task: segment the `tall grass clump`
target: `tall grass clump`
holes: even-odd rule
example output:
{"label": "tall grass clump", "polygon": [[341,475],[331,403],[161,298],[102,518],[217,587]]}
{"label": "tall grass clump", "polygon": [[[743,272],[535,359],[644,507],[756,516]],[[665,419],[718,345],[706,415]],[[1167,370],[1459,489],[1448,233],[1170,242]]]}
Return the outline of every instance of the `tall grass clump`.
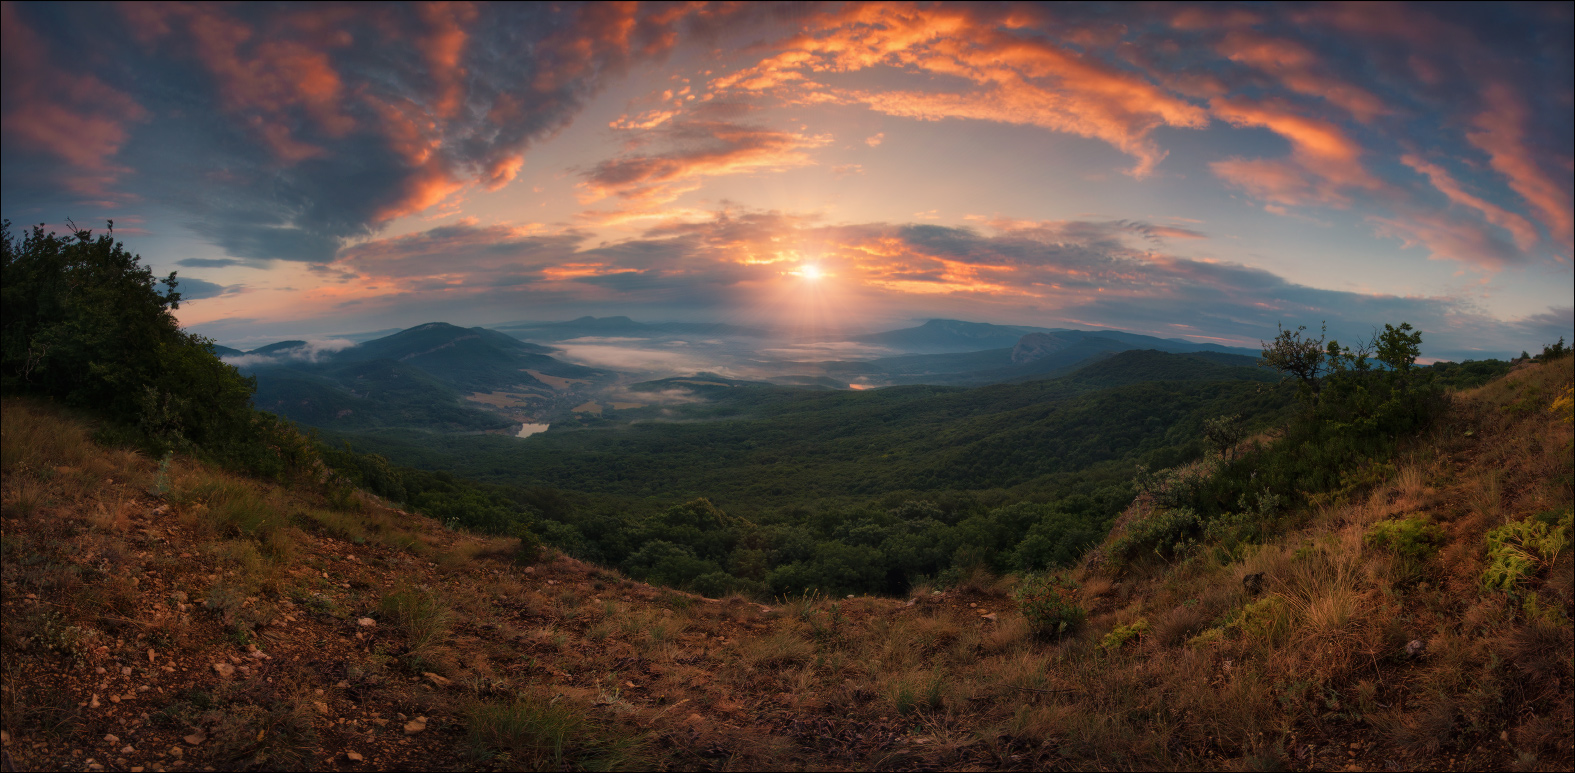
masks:
{"label": "tall grass clump", "polygon": [[564,702],[547,701],[533,696],[521,696],[510,702],[490,702],[473,704],[465,713],[467,740],[472,756],[512,769],[551,770],[583,769],[594,770],[640,769],[646,765],[642,739],[636,736],[619,736],[608,732],[590,719],[580,710]]}
{"label": "tall grass clump", "polygon": [[397,629],[405,638],[411,657],[424,660],[446,637],[450,629],[451,611],[432,591],[414,587],[405,587],[385,596],[380,603],[379,611],[384,620]]}

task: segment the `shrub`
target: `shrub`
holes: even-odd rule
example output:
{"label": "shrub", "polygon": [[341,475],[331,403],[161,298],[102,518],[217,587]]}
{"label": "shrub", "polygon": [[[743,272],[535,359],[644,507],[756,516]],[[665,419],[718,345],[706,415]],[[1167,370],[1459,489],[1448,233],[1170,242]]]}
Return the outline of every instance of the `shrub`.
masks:
{"label": "shrub", "polygon": [[1129,562],[1146,553],[1151,552],[1163,557],[1170,557],[1187,554],[1196,544],[1196,538],[1203,526],[1203,522],[1194,509],[1182,507],[1156,511],[1147,518],[1134,522],[1127,532],[1113,542],[1110,549],[1110,557],[1118,566]]}
{"label": "shrub", "polygon": [[1148,632],[1150,628],[1147,618],[1141,618],[1130,624],[1116,627],[1102,639],[1100,644],[1101,648],[1107,651],[1115,651],[1120,649],[1132,640],[1137,639]]}
{"label": "shrub", "polygon": [[518,540],[514,555],[515,562],[522,565],[534,564],[542,558],[542,541],[536,534],[522,525],[515,528],[514,533]]}
{"label": "shrub", "polygon": [[1514,593],[1520,591],[1529,580],[1545,567],[1551,565],[1561,551],[1569,545],[1572,523],[1572,512],[1566,512],[1554,525],[1550,524],[1552,514],[1545,514],[1507,523],[1492,530],[1486,535],[1488,566],[1481,578],[1483,588]]}
{"label": "shrub", "polygon": [[1077,603],[1077,583],[1062,573],[1041,575],[1028,575],[1018,586],[1014,593],[1020,611],[1035,635],[1046,637],[1059,637],[1075,631],[1086,619],[1087,611]]}
{"label": "shrub", "polygon": [[1446,538],[1443,530],[1424,516],[1414,516],[1404,519],[1380,521],[1371,526],[1364,537],[1364,543],[1407,558],[1424,560],[1434,555]]}

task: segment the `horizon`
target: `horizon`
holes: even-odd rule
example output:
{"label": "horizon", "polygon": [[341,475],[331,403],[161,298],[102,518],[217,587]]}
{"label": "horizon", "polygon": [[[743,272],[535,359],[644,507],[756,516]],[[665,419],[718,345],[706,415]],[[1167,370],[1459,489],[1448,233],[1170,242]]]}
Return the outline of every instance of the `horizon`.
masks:
{"label": "horizon", "polygon": [[902,329],[940,318],[1048,328],[1106,329],[1249,349],[1298,324],[1349,341],[1387,323],[1416,325],[1428,360],[1503,358],[1575,335],[1575,130],[1571,8],[1567,5],[1142,7],[999,5],[560,6],[128,6],[4,3],[4,217],[65,232],[67,218],[99,232],[105,222],[157,273],[180,272],[182,324],[223,344],[367,335],[439,320],[466,327],[593,316],[766,327],[798,339]]}

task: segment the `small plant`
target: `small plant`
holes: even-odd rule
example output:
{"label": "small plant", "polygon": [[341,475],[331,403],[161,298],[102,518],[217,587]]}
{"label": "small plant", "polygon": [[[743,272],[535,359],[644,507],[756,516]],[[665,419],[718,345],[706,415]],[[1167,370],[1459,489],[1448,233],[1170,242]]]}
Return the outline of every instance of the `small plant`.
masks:
{"label": "small plant", "polygon": [[1273,642],[1279,641],[1289,632],[1291,615],[1289,607],[1280,596],[1267,596],[1259,600],[1244,606],[1227,626],[1240,632],[1245,639]]}
{"label": "small plant", "polygon": [[157,497],[163,497],[171,491],[169,472],[173,454],[167,453],[161,457],[155,480],[148,493]]}
{"label": "small plant", "polygon": [[1130,642],[1141,637],[1148,632],[1150,627],[1146,618],[1140,618],[1135,622],[1115,628],[1101,640],[1100,647],[1108,652],[1113,652],[1120,649]]}
{"label": "small plant", "polygon": [[1077,583],[1063,574],[1048,574],[1026,576],[1014,593],[1020,611],[1035,635],[1046,637],[1059,637],[1076,630],[1086,618],[1088,612],[1077,603]]}
{"label": "small plant", "polygon": [[522,525],[514,529],[514,535],[518,540],[513,557],[516,564],[523,565],[533,565],[542,559],[543,547],[540,537]]}
{"label": "small plant", "polygon": [[1572,525],[1572,512],[1567,512],[1552,525],[1553,513],[1547,513],[1507,523],[1492,530],[1486,535],[1488,566],[1481,578],[1481,585],[1486,589],[1517,593],[1540,571],[1553,563],[1559,553],[1569,545]]}
{"label": "small plant", "polygon": [[1424,516],[1415,516],[1403,519],[1379,521],[1371,526],[1364,537],[1364,541],[1367,545],[1386,550],[1399,556],[1413,559],[1424,560],[1435,554],[1446,538],[1443,530]]}

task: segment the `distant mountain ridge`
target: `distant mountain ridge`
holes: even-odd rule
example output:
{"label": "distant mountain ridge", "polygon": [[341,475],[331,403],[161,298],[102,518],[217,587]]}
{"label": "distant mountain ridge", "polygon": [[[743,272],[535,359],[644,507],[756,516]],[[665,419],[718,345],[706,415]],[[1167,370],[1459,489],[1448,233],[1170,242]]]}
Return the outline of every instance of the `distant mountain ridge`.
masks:
{"label": "distant mountain ridge", "polygon": [[459,431],[502,429],[523,419],[533,406],[550,404],[569,384],[602,382],[611,376],[605,371],[559,360],[549,355],[551,349],[482,327],[466,328],[433,321],[336,351],[315,349],[307,341],[283,341],[246,352],[231,349],[220,354],[259,379],[254,403],[261,408],[310,426],[346,430],[393,426]]}
{"label": "distant mountain ridge", "polygon": [[1174,353],[1205,351],[1257,356],[1260,350],[1209,343],[1201,343],[1175,338],[1162,338],[1116,330],[1082,330],[994,324],[943,319],[932,319],[916,327],[855,336],[849,340],[880,345],[914,352],[952,353],[1017,347],[1024,337],[1030,335],[1052,336],[1069,344],[1072,339],[1094,336],[1125,344],[1127,349],[1152,349]]}
{"label": "distant mountain ridge", "polygon": [[576,319],[562,322],[516,322],[494,325],[492,329],[504,331],[521,338],[548,341],[558,341],[584,337],[657,337],[691,335],[765,337],[771,332],[764,329],[720,323],[688,323],[684,322],[642,323],[625,316],[603,317],[585,316]]}

